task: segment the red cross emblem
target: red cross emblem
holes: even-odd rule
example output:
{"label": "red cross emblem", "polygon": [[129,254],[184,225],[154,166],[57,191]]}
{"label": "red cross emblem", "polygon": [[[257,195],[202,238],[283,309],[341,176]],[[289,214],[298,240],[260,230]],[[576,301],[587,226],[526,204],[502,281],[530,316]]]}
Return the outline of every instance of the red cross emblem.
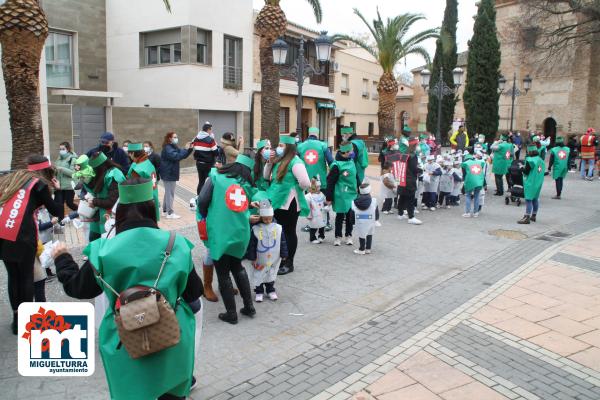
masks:
{"label": "red cross emblem", "polygon": [[564,150],[560,150],[559,152],[558,150],[558,158],[561,159],[561,160],[566,158],[567,156],[566,152]]}
{"label": "red cross emblem", "polygon": [[347,177],[349,174],[349,172],[347,171],[345,171],[341,174],[345,177]]}
{"label": "red cross emblem", "polygon": [[248,199],[244,190],[240,185],[234,184],[227,189],[225,196],[225,203],[229,209],[235,212],[242,212],[247,210],[248,206]]}
{"label": "red cross emblem", "polygon": [[313,165],[317,163],[319,159],[319,156],[317,151],[311,149],[306,152],[304,156],[304,159],[307,165]]}
{"label": "red cross emblem", "polygon": [[505,155],[505,159],[509,160],[511,155],[510,151],[506,151]]}
{"label": "red cross emblem", "polygon": [[153,190],[157,188],[157,179],[156,174],[154,171],[151,175],[151,177],[153,185]]}
{"label": "red cross emblem", "polygon": [[540,164],[537,169],[539,174],[540,173],[542,172],[542,167]]}
{"label": "red cross emblem", "polygon": [[471,173],[475,175],[479,175],[482,171],[482,169],[480,165],[474,164],[476,165],[472,165],[470,168]]}

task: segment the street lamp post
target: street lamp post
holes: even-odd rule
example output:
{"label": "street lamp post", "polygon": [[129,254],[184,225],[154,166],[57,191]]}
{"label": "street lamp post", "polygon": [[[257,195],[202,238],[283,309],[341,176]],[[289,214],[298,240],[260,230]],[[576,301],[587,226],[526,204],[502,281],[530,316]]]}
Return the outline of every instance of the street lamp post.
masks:
{"label": "street lamp post", "polygon": [[434,86],[428,89],[431,76],[431,72],[427,69],[421,70],[422,86],[426,92],[433,94],[438,99],[437,122],[436,142],[441,146],[441,125],[442,103],[444,96],[450,95],[454,95],[462,83],[462,79],[464,72],[462,68],[456,67],[453,71],[453,76],[454,88],[450,88],[443,80],[443,66],[441,66],[438,80]]}
{"label": "street lamp post", "polygon": [[[316,54],[320,65],[317,70],[304,58],[304,45],[305,41],[302,35],[300,39],[297,58],[293,65],[280,69],[280,77],[286,77],[295,78],[298,86],[297,105],[297,124],[296,131],[297,135],[301,135],[301,121],[303,101],[303,85],[305,77],[310,77],[314,75],[320,75],[326,72],[325,65],[330,60],[332,41],[325,30],[315,40]],[[281,66],[285,65],[289,46],[283,39],[277,39],[272,46],[274,64]]]}
{"label": "street lamp post", "polygon": [[513,76],[513,83],[511,88],[505,92],[506,79],[501,75],[498,81],[498,86],[500,93],[506,96],[511,96],[511,109],[510,132],[514,131],[513,130],[514,112],[515,98],[526,94],[530,90],[532,82],[532,78],[528,75],[523,79],[523,86],[525,93],[523,94],[516,84],[516,71]]}

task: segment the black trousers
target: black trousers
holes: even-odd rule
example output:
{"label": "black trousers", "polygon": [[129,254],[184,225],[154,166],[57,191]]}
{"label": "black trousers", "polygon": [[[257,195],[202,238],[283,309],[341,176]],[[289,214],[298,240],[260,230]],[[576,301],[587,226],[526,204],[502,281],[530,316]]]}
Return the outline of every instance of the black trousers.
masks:
{"label": "black trousers", "polygon": [[362,238],[359,238],[359,250],[370,250],[372,245],[372,235],[368,235],[367,234],[366,239]]}
{"label": "black trousers", "polygon": [[274,284],[274,280],[273,282],[267,282],[255,287],[254,291],[258,294],[264,294],[266,289],[267,294],[274,292],[275,292]]}
{"label": "black trousers", "polygon": [[391,211],[392,207],[392,204],[395,199],[391,198],[385,198],[382,207],[382,212],[385,211]]}
{"label": "black trousers", "polygon": [[229,274],[233,275],[234,280],[242,298],[245,307],[251,307],[253,306],[249,281],[246,271],[242,265],[241,259],[225,254],[218,260],[214,260],[215,269],[217,274],[219,289],[223,302],[228,313],[237,313],[233,285]]}
{"label": "black trousers", "polygon": [[4,261],[7,272],[9,302],[13,311],[17,311],[20,304],[24,302],[32,302],[34,299],[34,289],[33,272],[35,256],[35,249],[30,253],[22,253],[20,261]]}
{"label": "black trousers", "polygon": [[46,279],[44,279],[37,282],[34,282],[34,300],[37,302],[46,302],[45,289]]}
{"label": "black trousers", "polygon": [[424,203],[428,208],[435,207],[437,202],[437,193],[433,192],[423,192],[422,197],[422,203]]}
{"label": "black trousers", "polygon": [[210,172],[210,168],[209,166],[207,170],[207,165],[203,164],[196,163],[196,166],[198,175],[198,179],[197,194],[199,194]]}
{"label": "black trousers", "polygon": [[562,191],[563,187],[563,179],[564,178],[560,177],[555,180],[557,196],[561,196]]}
{"label": "black trousers", "polygon": [[399,195],[398,212],[401,216],[404,212],[406,210],[410,219],[414,218],[414,210],[416,201],[415,196],[415,191],[409,190],[402,190]]}
{"label": "black trousers", "polygon": [[295,199],[294,199],[287,210],[283,209],[278,209],[274,211],[274,216],[278,223],[282,226],[288,249],[288,260],[293,263],[297,247],[298,240],[297,235],[297,224],[299,216],[299,211],[297,211],[297,204]]}
{"label": "black trousers", "polygon": [[498,174],[494,174],[496,187],[496,190],[501,196],[504,192],[504,184],[503,179],[504,175]]}
{"label": "black trousers", "polygon": [[444,192],[440,191],[439,193],[439,197],[438,202],[440,206],[443,205],[445,198],[446,206],[450,205],[451,198],[450,193],[451,192]]}
{"label": "black trousers", "polygon": [[345,221],[345,237],[351,237],[353,229],[354,221],[354,213],[351,208],[347,213],[336,213],[335,224],[335,238],[342,238],[342,229]]}
{"label": "black trousers", "polygon": [[[74,190],[56,190],[55,193],[54,201],[62,206],[66,203],[69,208],[73,211],[77,211],[77,207],[74,203],[74,194],[75,194]],[[58,216],[59,220],[62,220],[64,217],[64,206],[61,211],[61,215]]]}
{"label": "black trousers", "polygon": [[313,241],[317,239],[317,230],[318,232],[318,237],[322,239],[326,238],[325,237],[325,228],[323,227],[321,228],[310,228],[309,232],[310,236],[310,241]]}

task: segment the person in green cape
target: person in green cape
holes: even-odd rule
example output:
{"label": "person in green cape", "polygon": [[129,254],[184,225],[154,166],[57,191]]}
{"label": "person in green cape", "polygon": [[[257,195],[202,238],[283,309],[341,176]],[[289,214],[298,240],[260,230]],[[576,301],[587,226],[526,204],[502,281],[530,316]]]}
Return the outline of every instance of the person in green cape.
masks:
{"label": "person in green cape", "polygon": [[197,204],[197,210],[201,219],[198,226],[199,231],[206,241],[216,269],[220,293],[227,312],[218,314],[218,319],[235,325],[238,321],[234,291],[230,275],[232,274],[242,298],[244,306],[240,311],[244,316],[253,317],[256,313],[252,300],[252,294],[247,274],[241,262],[245,254],[250,239],[249,208],[258,206],[253,200],[257,193],[253,183],[252,172],[254,165],[254,160],[246,155],[238,155],[235,162],[211,170],[198,197]]}
{"label": "person in green cape", "polygon": [[280,135],[279,146],[275,149],[276,157],[267,163],[264,170],[264,177],[270,179],[270,185],[267,191],[267,196],[271,200],[276,221],[282,225],[288,248],[288,257],[285,262],[281,263],[278,274],[284,275],[294,271],[294,258],[296,253],[298,240],[296,229],[299,216],[309,216],[310,209],[303,192],[310,187],[310,180],[305,165],[297,155],[297,150],[295,138],[289,135]]}
{"label": "person in green cape", "polygon": [[340,130],[343,142],[351,142],[353,149],[353,154],[352,158],[355,164],[357,175],[361,183],[364,179],[365,175],[365,171],[369,164],[368,153],[367,147],[363,140],[358,139],[353,127],[349,126],[343,126]]}
{"label": "person in green cape", "polygon": [[121,171],[119,164],[111,160],[102,152],[98,152],[91,157],[88,162],[89,166],[93,168],[95,176],[86,184],[84,180],[84,189],[88,193],[85,197],[90,207],[95,207],[99,209],[90,222],[89,229],[90,227],[89,241],[91,242],[101,237],[105,230],[105,215],[110,212],[119,197],[118,184],[124,181],[125,177]]}
{"label": "person in green cape", "polygon": [[514,157],[514,146],[508,140],[508,135],[502,134],[498,140],[492,144],[491,149],[493,152],[492,171],[495,176],[496,189],[495,196],[502,196],[504,193],[503,177],[506,176],[507,184],[510,187],[509,169]]}
{"label": "person in green cape", "polygon": [[561,199],[561,197],[563,186],[563,181],[567,174],[568,170],[568,165],[570,153],[570,149],[565,145],[563,136],[558,136],[555,140],[556,146],[551,149],[549,162],[548,171],[552,171],[552,177],[555,181],[556,189],[556,196],[552,197],[552,199]]}
{"label": "person in green cape", "polygon": [[352,210],[352,204],[358,195],[358,188],[362,182],[358,176],[355,163],[350,156],[353,151],[353,144],[349,142],[343,142],[340,146],[339,150],[336,155],[336,159],[330,169],[327,179],[327,188],[324,192],[328,204],[333,204],[333,209],[336,213],[335,226],[335,235],[334,246],[340,246],[342,239],[342,230],[344,222],[346,222],[345,237],[345,241],[346,245],[353,245],[352,234],[354,219],[354,214]]}
{"label": "person in green cape", "polygon": [[127,178],[134,177],[139,177],[153,181],[153,190],[155,205],[156,205],[157,221],[160,220],[160,207],[158,195],[157,174],[155,167],[148,157],[148,153],[146,152],[142,143],[131,143],[128,147],[128,152],[133,162],[132,163],[127,174]]}
{"label": "person in green cape", "polygon": [[527,147],[527,155],[523,169],[524,177],[524,192],[526,203],[526,212],[523,218],[517,222],[520,224],[529,224],[531,221],[535,223],[539,207],[539,198],[545,175],[545,164],[539,155],[539,148],[535,145],[531,145]]}
{"label": "person in green cape", "polygon": [[260,139],[257,144],[255,157],[254,162],[253,175],[257,189],[261,191],[266,191],[269,186],[269,182],[263,175],[264,168],[267,162],[273,160],[275,156],[275,152],[271,149],[271,143],[269,139]]}
{"label": "person in green cape", "polygon": [[[131,178],[118,185],[119,201],[116,211],[116,235],[110,239],[99,239],[89,244],[83,252],[89,259],[79,268],[63,242],[59,244],[52,250],[58,277],[67,296],[79,299],[90,299],[105,292],[110,304],[99,327],[98,341],[111,399],[143,400],[154,399],[183,399],[188,396],[193,380],[196,320],[188,303],[197,302],[202,293],[202,283],[194,268],[192,257],[193,244],[181,235],[176,235],[170,256],[156,282],[170,235],[169,231],[161,230],[157,224],[152,181],[139,178]],[[115,322],[115,294],[99,281],[97,273],[119,293],[136,285],[155,286],[175,310],[181,333],[180,340],[176,345],[137,359],[131,358],[124,346],[119,345],[120,339]]]}
{"label": "person in green cape", "polygon": [[[472,217],[477,218],[479,214],[480,193],[485,184],[485,162],[482,160],[475,159],[470,153],[463,157],[463,162],[461,166],[463,172],[465,196],[465,212],[462,217],[468,218]],[[473,208],[470,207],[473,202]]]}

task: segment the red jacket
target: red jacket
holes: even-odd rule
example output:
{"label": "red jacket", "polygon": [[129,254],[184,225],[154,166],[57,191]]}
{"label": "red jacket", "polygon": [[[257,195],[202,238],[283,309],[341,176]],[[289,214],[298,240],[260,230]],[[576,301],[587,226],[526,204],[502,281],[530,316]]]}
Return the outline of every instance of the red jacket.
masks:
{"label": "red jacket", "polygon": [[581,159],[595,159],[597,139],[595,135],[591,133],[588,133],[581,137]]}

